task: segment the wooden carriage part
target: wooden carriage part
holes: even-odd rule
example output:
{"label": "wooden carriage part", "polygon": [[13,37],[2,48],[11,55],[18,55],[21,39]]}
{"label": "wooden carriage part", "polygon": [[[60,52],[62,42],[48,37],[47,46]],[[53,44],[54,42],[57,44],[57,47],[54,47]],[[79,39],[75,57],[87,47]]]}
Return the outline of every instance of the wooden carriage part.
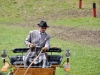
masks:
{"label": "wooden carriage part", "polygon": [[[29,68],[29,69],[26,74],[27,75],[54,75],[53,70],[53,68]],[[26,68],[19,68],[18,72],[17,69],[16,67],[14,70],[14,74],[17,70],[17,73],[14,75],[24,75],[24,74],[26,70]]]}
{"label": "wooden carriage part", "polygon": [[[53,56],[52,52],[59,52],[59,54],[62,50],[59,48],[49,48],[51,49],[47,50],[47,52],[51,52],[51,54],[47,55],[48,61],[50,65],[51,63],[51,66],[46,68],[38,67],[34,67],[34,66],[28,69],[27,73],[25,74],[28,75],[55,75],[56,67],[59,67],[61,63],[62,59],[62,56],[55,54],[57,55],[54,54]],[[30,49],[28,48],[17,48],[13,50],[13,53],[22,53],[22,55],[19,55],[10,57],[10,59],[11,65],[15,65],[15,67],[13,71],[13,74],[16,75],[24,75],[25,72],[27,68],[24,68],[23,63],[22,59],[23,61],[23,53],[28,51]],[[20,67],[21,62],[22,64]]]}

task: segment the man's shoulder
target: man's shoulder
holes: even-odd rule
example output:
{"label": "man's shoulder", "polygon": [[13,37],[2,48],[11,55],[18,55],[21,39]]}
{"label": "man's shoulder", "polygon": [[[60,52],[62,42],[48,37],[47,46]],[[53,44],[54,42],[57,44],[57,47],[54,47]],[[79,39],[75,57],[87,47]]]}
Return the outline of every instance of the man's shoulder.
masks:
{"label": "man's shoulder", "polygon": [[38,32],[38,30],[32,30],[28,33],[34,33]]}
{"label": "man's shoulder", "polygon": [[50,36],[47,32],[46,34],[49,39],[50,37]]}

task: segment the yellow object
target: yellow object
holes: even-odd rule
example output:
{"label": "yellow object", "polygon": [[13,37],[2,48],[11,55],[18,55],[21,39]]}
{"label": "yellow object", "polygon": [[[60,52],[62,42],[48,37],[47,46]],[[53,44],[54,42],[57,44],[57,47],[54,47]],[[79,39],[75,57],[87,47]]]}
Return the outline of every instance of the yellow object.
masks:
{"label": "yellow object", "polygon": [[70,71],[70,64],[66,62],[64,66],[64,70],[67,72]]}
{"label": "yellow object", "polygon": [[70,71],[70,68],[65,68],[66,73],[67,72]]}
{"label": "yellow object", "polygon": [[1,69],[2,72],[6,72],[8,67],[9,67],[9,65],[6,61],[4,65]]}

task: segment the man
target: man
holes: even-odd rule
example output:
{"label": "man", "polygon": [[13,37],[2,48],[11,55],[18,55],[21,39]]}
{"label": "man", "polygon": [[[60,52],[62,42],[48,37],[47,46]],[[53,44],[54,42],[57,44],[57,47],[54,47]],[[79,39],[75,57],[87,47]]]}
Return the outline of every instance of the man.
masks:
{"label": "man", "polygon": [[[40,47],[43,52],[41,53],[38,59],[40,61],[35,61],[34,64],[36,64],[42,61],[43,59],[43,67],[42,65],[43,69],[46,65],[46,58],[45,54],[46,50],[50,48],[50,43],[49,39],[50,41],[50,36],[45,32],[48,27],[49,27],[45,21],[41,21],[39,25],[38,23],[38,30],[34,30],[29,32],[28,36],[26,37],[25,42],[26,46],[31,48]],[[24,67],[27,67],[28,66],[26,62],[28,61],[28,57],[31,55],[34,55],[35,54],[35,50],[33,51],[31,51],[28,56],[27,54],[25,57],[24,63]],[[40,60],[40,58],[41,58],[41,59]],[[31,61],[31,60],[30,59],[30,61]]]}

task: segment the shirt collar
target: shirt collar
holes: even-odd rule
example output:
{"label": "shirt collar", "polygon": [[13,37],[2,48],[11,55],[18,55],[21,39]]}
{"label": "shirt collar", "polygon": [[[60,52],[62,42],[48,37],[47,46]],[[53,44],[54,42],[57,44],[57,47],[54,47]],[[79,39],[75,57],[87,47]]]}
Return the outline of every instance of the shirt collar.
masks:
{"label": "shirt collar", "polygon": [[46,32],[43,33],[39,31],[39,34],[44,34]]}

